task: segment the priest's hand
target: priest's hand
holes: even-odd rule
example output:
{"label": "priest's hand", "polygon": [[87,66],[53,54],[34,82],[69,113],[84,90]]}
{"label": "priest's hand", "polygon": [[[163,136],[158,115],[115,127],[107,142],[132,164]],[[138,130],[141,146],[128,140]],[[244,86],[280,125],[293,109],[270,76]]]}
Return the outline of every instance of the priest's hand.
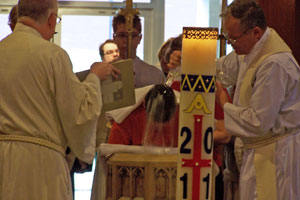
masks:
{"label": "priest's hand", "polygon": [[117,68],[110,64],[105,62],[94,62],[91,67],[90,72],[94,73],[98,76],[100,80],[106,80],[109,75],[110,77],[110,75],[117,79],[119,78],[120,71]]}
{"label": "priest's hand", "polygon": [[175,52],[174,50],[170,56],[170,60],[168,64],[167,65],[170,69],[175,68],[176,68],[176,67],[181,65],[181,51],[177,50],[175,50]]}
{"label": "priest's hand", "polygon": [[224,108],[224,104],[228,102],[230,102],[229,99],[229,98],[221,83],[218,81],[216,81],[216,89],[217,87],[216,94],[216,98],[217,104],[218,102],[221,106],[223,110]]}
{"label": "priest's hand", "polygon": [[216,120],[215,125],[215,131],[213,133],[213,140],[215,145],[225,144],[229,143],[230,139],[231,139],[231,135],[226,131],[225,127],[224,120]]}

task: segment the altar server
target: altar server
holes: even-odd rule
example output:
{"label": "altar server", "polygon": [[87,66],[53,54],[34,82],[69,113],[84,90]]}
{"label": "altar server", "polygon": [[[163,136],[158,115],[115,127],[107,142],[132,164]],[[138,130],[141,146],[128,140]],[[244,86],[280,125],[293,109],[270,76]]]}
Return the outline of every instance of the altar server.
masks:
{"label": "altar server", "polygon": [[[135,84],[135,88],[143,87],[148,85],[164,83],[165,79],[163,72],[158,68],[143,61],[136,55],[138,46],[142,38],[142,33],[141,35],[142,28],[140,16],[136,15],[133,18],[133,23],[132,42],[131,46],[132,48],[132,54],[134,73]],[[113,19],[113,29],[114,33],[113,36],[114,40],[118,47],[120,52],[120,59],[127,59],[127,42],[128,34],[126,31],[126,20],[124,15],[117,14]]]}

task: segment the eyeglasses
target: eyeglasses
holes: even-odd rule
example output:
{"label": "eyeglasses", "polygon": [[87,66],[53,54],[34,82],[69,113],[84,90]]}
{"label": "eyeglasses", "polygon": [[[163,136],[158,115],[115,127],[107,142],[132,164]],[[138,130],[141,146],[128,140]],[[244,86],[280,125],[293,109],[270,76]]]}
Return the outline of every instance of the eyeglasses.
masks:
{"label": "eyeglasses", "polygon": [[56,24],[59,24],[61,22],[62,18],[57,15],[56,16]]}
{"label": "eyeglasses", "polygon": [[246,29],[240,36],[233,38],[231,37],[226,33],[221,34],[225,37],[226,41],[227,39],[230,43],[231,44],[235,44],[237,41],[239,39],[251,29],[253,28],[250,28]]}
{"label": "eyeglasses", "polygon": [[[114,33],[113,36],[119,38],[128,38],[128,35],[130,34],[123,32],[119,32],[121,33]],[[136,38],[142,35],[143,34],[136,33],[132,33],[132,38]]]}

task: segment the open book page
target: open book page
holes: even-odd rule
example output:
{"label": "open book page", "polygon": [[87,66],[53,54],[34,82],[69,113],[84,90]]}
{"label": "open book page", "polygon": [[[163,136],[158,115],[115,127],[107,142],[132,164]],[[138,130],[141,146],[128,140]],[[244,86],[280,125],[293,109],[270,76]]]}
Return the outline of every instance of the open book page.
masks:
{"label": "open book page", "polygon": [[[133,62],[131,58],[126,60],[122,60],[112,63],[115,67],[119,69],[121,73],[120,74],[118,79],[116,79],[111,76],[109,76],[106,80],[102,80],[101,83],[102,99],[103,103],[102,112],[106,112],[107,111],[132,105],[136,104],[135,103],[134,81]],[[85,70],[77,73],[76,74],[80,81],[83,81],[89,73],[89,70]]]}

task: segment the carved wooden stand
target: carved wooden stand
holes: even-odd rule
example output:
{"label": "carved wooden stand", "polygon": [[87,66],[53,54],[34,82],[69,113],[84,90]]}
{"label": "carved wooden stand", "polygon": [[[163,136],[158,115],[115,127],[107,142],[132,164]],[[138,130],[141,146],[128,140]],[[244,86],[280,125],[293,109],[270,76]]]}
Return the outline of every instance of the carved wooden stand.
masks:
{"label": "carved wooden stand", "polygon": [[107,162],[107,184],[106,199],[109,200],[176,200],[176,172],[178,155],[164,155],[142,154],[132,154],[118,153],[111,156]]}

